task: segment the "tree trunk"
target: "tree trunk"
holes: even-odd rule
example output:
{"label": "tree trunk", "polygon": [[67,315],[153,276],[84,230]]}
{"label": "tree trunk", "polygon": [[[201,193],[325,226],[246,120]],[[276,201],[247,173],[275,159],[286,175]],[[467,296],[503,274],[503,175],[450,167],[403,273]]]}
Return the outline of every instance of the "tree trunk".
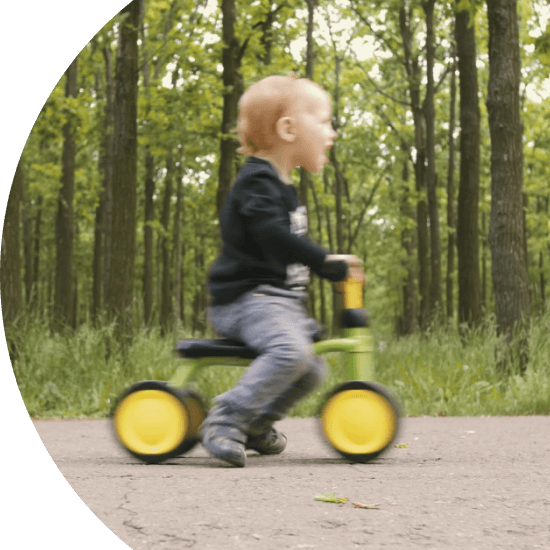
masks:
{"label": "tree trunk", "polygon": [[[314,81],[314,40],[313,36],[314,24],[314,14],[317,3],[317,0],[307,0],[308,12],[306,44],[306,56],[305,77]],[[309,221],[309,217],[308,190],[312,184],[310,174],[302,167],[300,167],[300,172],[299,193],[301,205],[305,206]],[[307,305],[309,315],[315,318],[317,315],[316,311],[315,288],[312,283],[308,289],[308,296]],[[321,299],[324,300],[324,295]]]}
{"label": "tree trunk", "polygon": [[[179,304],[180,313],[180,317],[182,324],[183,328],[186,329],[188,325],[187,323],[186,310],[187,295],[185,287],[186,275],[185,269],[182,268],[180,282],[181,280],[181,288]],[[185,241],[181,244],[181,257],[182,265],[187,265],[186,261],[186,257],[187,247]]]}
{"label": "tree trunk", "polygon": [[[193,336],[197,333],[203,337],[206,329],[206,308],[207,302],[206,285],[202,279],[195,286],[195,291],[193,299],[193,317],[192,326]],[[200,212],[193,210],[193,225],[195,229],[194,247],[195,265],[195,273],[202,277],[205,270],[205,259],[204,254],[205,250],[204,237],[204,227],[200,216]]]}
{"label": "tree trunk", "polygon": [[418,286],[420,297],[419,326],[424,329],[429,318],[430,288],[429,242],[428,227],[428,206],[426,200],[426,171],[425,167],[426,157],[426,122],[420,99],[421,70],[417,56],[413,55],[412,30],[410,26],[410,14],[404,5],[400,10],[400,29],[404,51],[405,63],[408,81],[408,87],[411,103],[414,125],[416,157],[414,164],[415,172],[416,191],[418,195],[416,214],[417,230],[417,245],[419,280]]}
{"label": "tree trunk", "polygon": [[224,93],[223,98],[223,107],[220,148],[220,157],[218,187],[216,197],[216,204],[218,217],[221,213],[229,190],[233,180],[233,169],[236,152],[239,146],[238,142],[232,133],[236,127],[238,111],[238,102],[243,92],[243,81],[240,72],[242,53],[239,41],[235,34],[235,26],[237,17],[236,12],[235,0],[222,0],[222,35],[224,47],[222,56]]}
{"label": "tree trunk", "polygon": [[[145,159],[144,190],[144,223],[143,227],[144,253],[143,284],[142,289],[144,316],[144,321],[147,326],[152,322],[154,287],[153,279],[154,249],[154,238],[153,223],[155,215],[154,199],[155,185],[154,179],[155,165],[154,158],[151,153],[149,145],[146,145],[144,155]],[[142,46],[142,61],[143,83],[148,111],[150,107],[149,87],[150,83],[150,54],[145,47],[147,43],[144,21],[144,11],[143,0],[140,0],[140,27]],[[173,14],[175,3],[171,3],[167,16],[164,35],[166,36],[172,24]],[[157,56],[154,79],[157,80],[161,65],[161,56]]]}
{"label": "tree trunk", "polygon": [[39,307],[39,291],[40,261],[41,239],[41,224],[42,218],[43,198],[40,194],[37,200],[37,209],[34,226],[33,247],[33,285],[34,291],[31,298],[31,310]]}
{"label": "tree trunk", "polygon": [[[415,280],[413,265],[414,245],[414,240],[412,232],[409,228],[405,227],[401,233],[401,243],[406,255],[404,265],[407,274],[402,286],[403,306],[403,310],[398,322],[398,333],[401,335],[406,335],[414,333],[418,327],[418,318],[416,301]],[[409,181],[410,177],[408,159],[407,153],[410,148],[406,143],[402,143],[401,148],[403,155],[403,167],[402,171],[403,189],[400,207],[401,214],[407,219],[414,219],[414,216],[409,199]]]}
{"label": "tree trunk", "polygon": [[[339,163],[337,155],[337,147],[335,144],[329,151],[330,160],[335,172],[335,183],[334,190],[336,210],[336,252],[340,254],[344,253],[345,248],[344,235],[344,222],[343,201],[345,192],[349,196],[346,192],[347,188],[347,183]],[[341,60],[336,53],[335,58],[335,84],[333,94],[333,106],[334,110],[333,117],[333,128],[337,133],[340,127],[339,116],[339,104],[340,66]]]}
{"label": "tree trunk", "polygon": [[491,191],[492,197],[489,236],[492,258],[492,278],[495,297],[497,328],[510,341],[516,327],[523,321],[527,321],[529,316],[529,294],[523,235],[523,202],[522,198],[523,176],[522,131],[519,102],[520,62],[516,0],[488,0],[489,44],[489,81],[487,103],[491,141]]}
{"label": "tree trunk", "polygon": [[[154,201],[155,183],[154,179],[155,167],[154,157],[151,153],[148,145],[145,149],[145,212],[144,235],[144,257],[143,290],[144,315],[146,323],[151,323],[153,317],[154,303],[154,237],[153,224],[155,217],[155,206]],[[155,55],[144,50],[142,55],[143,83],[147,96],[146,101],[149,109],[150,106],[149,88],[150,84],[150,65],[154,65],[153,79],[154,85],[157,85],[166,62],[165,56],[158,55],[155,62]],[[178,1],[174,0],[170,5],[165,21],[163,35],[166,41],[177,17]],[[179,74],[178,64],[172,72],[172,86],[175,87]],[[160,282],[159,295],[159,303],[162,311],[163,292],[162,275],[158,278]],[[143,4],[142,7],[142,21],[141,28],[142,44],[146,45],[146,38],[145,27],[143,23]],[[159,237],[160,254],[162,255],[163,237]],[[191,26],[189,37],[193,34],[195,27]],[[166,330],[162,327],[164,322],[160,318],[161,330]],[[192,15],[189,20],[191,25]],[[157,270],[161,266],[157,264]],[[200,2],[196,7],[200,6]]]}
{"label": "tree trunk", "polygon": [[455,253],[456,242],[455,199],[454,170],[455,172],[455,142],[454,138],[455,124],[456,100],[456,56],[453,48],[453,63],[451,71],[449,120],[448,143],[449,152],[447,176],[447,222],[448,232],[447,255],[446,284],[446,315],[449,320],[454,319],[454,287]]}
{"label": "tree trunk", "polygon": [[143,283],[143,292],[144,320],[146,324],[150,324],[152,320],[154,284],[153,283],[153,273],[154,235],[152,223],[154,220],[154,191],[155,187],[154,178],[154,158],[149,152],[149,148],[146,146],[145,159],[145,168],[144,225],[144,260]]}
{"label": "tree trunk", "polygon": [[[313,36],[314,24],[314,14],[317,3],[318,0],[306,0],[308,8],[307,34],[306,45],[306,58],[305,77],[311,80],[314,80],[314,40]],[[300,167],[300,182],[299,187],[300,193],[300,203],[308,208],[308,189],[310,186],[310,174],[304,169]]]}
{"label": "tree trunk", "polygon": [[[5,329],[9,328],[16,320],[21,312],[22,298],[20,244],[20,205],[23,186],[23,172],[20,160],[17,166],[7,204],[2,235],[1,259],[0,270],[1,298],[3,321]],[[10,355],[14,352],[10,348]],[[11,348],[10,341],[8,347]]]}
{"label": "tree trunk", "polygon": [[[21,195],[20,199],[21,203],[21,223],[23,235],[23,253],[24,275],[25,301],[25,305],[29,308],[32,302],[35,290],[33,278],[33,259],[31,221],[29,214],[29,201],[27,200],[25,186],[21,184]],[[20,169],[18,165],[18,170]]]}
{"label": "tree trunk", "polygon": [[330,155],[333,166],[335,170],[335,183],[334,187],[336,223],[335,225],[336,233],[336,253],[344,253],[345,246],[344,239],[344,215],[343,210],[344,178],[339,165],[336,154],[335,147],[334,145],[330,151]]}
{"label": "tree trunk", "polygon": [[[343,254],[345,249],[344,234],[345,218],[343,206],[344,193],[349,197],[349,193],[346,193],[347,189],[347,182],[340,166],[337,155],[337,146],[335,145],[330,149],[329,156],[335,175],[335,180],[334,189],[336,222],[335,226],[336,238],[336,253]],[[341,69],[341,60],[335,48],[335,82],[333,94],[333,128],[337,133],[340,127],[339,107],[340,101],[339,96],[339,92]],[[333,304],[332,333],[336,333],[339,327],[337,325],[340,318],[343,305],[341,296],[333,284]]]}
{"label": "tree trunk", "polygon": [[479,262],[479,232],[478,228],[479,182],[480,114],[479,109],[475,26],[471,24],[468,10],[456,14],[455,34],[457,47],[460,97],[460,171],[457,222],[458,282],[459,297],[458,304],[458,322],[473,326],[481,321],[481,296]]}
{"label": "tree trunk", "polygon": [[93,271],[92,294],[92,299],[91,316],[93,321],[96,322],[100,313],[102,304],[103,261],[104,255],[104,211],[105,207],[104,200],[105,187],[100,194],[100,200],[95,212],[94,225],[94,239],[93,260],[92,273]]}
{"label": "tree trunk", "polygon": [[[73,275],[73,297],[72,301],[71,322],[71,326],[76,329],[78,325],[78,309],[79,305],[78,278],[78,273],[75,268]],[[74,227],[75,234],[75,238],[78,243],[79,240],[79,227],[78,220],[75,220]]]}
{"label": "tree trunk", "polygon": [[[540,292],[542,311],[546,311],[547,307],[546,300],[546,279],[544,265],[545,267],[544,252],[541,250],[539,253],[539,276]],[[538,201],[538,209],[539,213],[545,213],[546,217],[548,217],[549,206],[550,202],[550,199],[547,195],[545,199],[540,198]],[[548,248],[550,252],[550,227],[548,232],[547,230],[547,236]],[[543,200],[545,205],[543,207]]]}
{"label": "tree trunk", "polygon": [[[320,323],[326,326],[327,322],[326,311],[326,306],[325,287],[323,279],[319,277],[318,280],[320,301],[319,318]],[[322,207],[319,202],[315,188],[311,181],[310,182],[317,218],[317,228],[319,239],[322,234]]]}
{"label": "tree trunk", "polygon": [[[174,318],[177,324],[183,321],[181,304],[182,286],[182,244],[181,233],[183,202],[183,195],[182,182],[181,165],[179,163],[177,173],[176,198],[176,208],[174,218],[174,235],[173,239],[174,245],[174,253],[175,257],[174,262],[175,266],[174,281]],[[180,153],[180,163],[182,162]]]}
{"label": "tree trunk", "polygon": [[542,252],[539,252],[539,260],[538,264],[539,270],[539,277],[540,293],[542,310],[545,311],[546,309],[546,283],[544,271],[544,257]]}
{"label": "tree trunk", "polygon": [[110,237],[110,232],[106,227],[110,226],[111,214],[110,204],[111,198],[113,167],[113,140],[114,110],[113,85],[111,63],[111,50],[109,46],[102,50],[105,63],[105,106],[101,163],[101,171],[103,175],[103,182],[100,200],[95,212],[94,231],[93,283],[92,310],[92,319],[96,320],[102,308],[106,285],[106,274],[109,270],[107,263],[110,259],[108,241]]}
{"label": "tree trunk", "polygon": [[258,25],[261,29],[260,41],[261,51],[256,57],[264,66],[269,66],[272,60],[273,32],[273,24],[277,10],[272,10],[273,4],[273,0],[268,0],[267,5],[268,9],[264,20]]}
{"label": "tree trunk", "polygon": [[121,23],[117,53],[115,84],[116,89],[113,154],[114,154],[112,200],[113,205],[111,251],[111,265],[109,283],[108,310],[112,318],[116,319],[119,335],[131,336],[131,309],[133,297],[136,219],[137,130],[138,38],[139,12],[139,0],[134,0],[120,12],[126,16]]}
{"label": "tree trunk", "polygon": [[174,172],[174,165],[172,153],[168,152],[165,182],[165,191],[163,201],[163,206],[161,218],[162,234],[161,240],[162,266],[161,299],[160,318],[161,335],[167,334],[170,329],[172,318],[172,303],[171,280],[171,262],[169,230],[170,220],[170,210],[172,198],[172,183]]}
{"label": "tree trunk", "polygon": [[[64,326],[73,326],[73,277],[73,240],[74,236],[73,215],[74,182],[75,174],[76,148],[73,126],[73,116],[67,108],[67,120],[63,128],[64,141],[63,145],[61,186],[58,198],[58,207],[56,221],[56,261],[54,307],[54,317],[57,328]],[[74,98],[77,94],[77,68],[78,58],[75,59],[66,71],[66,79],[65,98]]]}
{"label": "tree trunk", "polygon": [[488,239],[487,220],[487,216],[485,212],[483,212],[481,218],[481,229],[482,233],[481,248],[481,306],[482,312],[486,309],[488,298],[488,270],[487,266],[488,262],[488,257],[490,253],[488,249]]}
{"label": "tree trunk", "polygon": [[423,107],[426,124],[426,184],[428,201],[430,244],[430,290],[429,313],[432,319],[442,307],[442,288],[440,230],[437,194],[437,180],[435,150],[435,119],[434,98],[435,94],[434,73],[435,50],[434,37],[434,8],[435,0],[429,0],[422,3],[426,20],[426,51],[427,81],[426,94]]}
{"label": "tree trunk", "polygon": [[112,76],[111,58],[112,56],[110,47],[105,47],[103,51],[105,62],[106,80],[108,88],[107,97],[110,97],[111,104],[107,107],[105,116],[108,118],[109,129],[106,128],[105,138],[106,158],[105,156],[104,192],[103,197],[104,201],[103,224],[104,245],[103,256],[103,293],[104,307],[108,302],[111,267],[112,242],[113,182],[113,167],[114,129],[114,97],[115,91]]}

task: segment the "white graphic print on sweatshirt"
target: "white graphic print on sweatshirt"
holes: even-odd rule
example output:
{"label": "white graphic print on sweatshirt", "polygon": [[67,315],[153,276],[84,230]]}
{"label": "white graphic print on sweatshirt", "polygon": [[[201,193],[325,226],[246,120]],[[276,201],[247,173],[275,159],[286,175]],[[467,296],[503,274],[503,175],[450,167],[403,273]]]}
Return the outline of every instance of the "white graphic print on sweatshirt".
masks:
{"label": "white graphic print on sweatshirt", "polygon": [[[296,263],[287,265],[287,276],[285,282],[285,286],[306,286],[310,280],[310,269],[306,266],[300,263]],[[300,206],[294,211],[289,213],[291,225],[291,232],[299,236],[305,236],[308,232],[308,227],[307,208],[304,206]]]}

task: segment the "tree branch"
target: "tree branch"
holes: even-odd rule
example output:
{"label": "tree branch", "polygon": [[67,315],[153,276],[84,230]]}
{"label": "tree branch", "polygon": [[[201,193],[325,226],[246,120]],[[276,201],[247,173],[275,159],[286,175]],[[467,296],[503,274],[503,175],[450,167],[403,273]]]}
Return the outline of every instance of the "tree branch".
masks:
{"label": "tree branch", "polygon": [[375,184],[372,189],[367,199],[364,204],[357,224],[354,233],[350,237],[348,245],[348,253],[350,253],[353,245],[358,235],[360,229],[363,223],[364,218],[367,211],[373,202],[374,196],[383,179],[383,176],[380,176]]}

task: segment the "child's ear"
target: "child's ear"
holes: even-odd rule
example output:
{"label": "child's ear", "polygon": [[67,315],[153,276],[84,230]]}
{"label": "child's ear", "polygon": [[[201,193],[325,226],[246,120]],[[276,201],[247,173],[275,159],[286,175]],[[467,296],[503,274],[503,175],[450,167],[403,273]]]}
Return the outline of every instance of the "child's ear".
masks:
{"label": "child's ear", "polygon": [[279,138],[286,142],[290,143],[295,141],[296,137],[296,122],[294,118],[289,116],[287,116],[279,119],[276,124],[276,132]]}

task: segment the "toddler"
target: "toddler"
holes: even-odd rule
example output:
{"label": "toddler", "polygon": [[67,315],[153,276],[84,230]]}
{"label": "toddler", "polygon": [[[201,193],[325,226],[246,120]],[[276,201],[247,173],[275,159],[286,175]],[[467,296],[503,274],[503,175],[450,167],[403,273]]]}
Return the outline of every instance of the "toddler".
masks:
{"label": "toddler", "polygon": [[310,270],[331,281],[345,280],[349,266],[358,267],[362,262],[355,256],[330,254],[307,238],[307,215],[304,206],[299,206],[295,187],[291,183],[290,172],[298,166],[312,172],[320,172],[327,161],[326,153],[332,146],[337,136],[331,125],[332,111],[329,97],[322,88],[310,80],[283,76],[269,76],[250,86],[240,100],[238,130],[241,150],[248,158],[229,193],[220,221],[223,244],[221,254],[211,269],[209,280],[212,303],[208,313],[209,320],[219,335],[242,342],[259,353],[235,387],[219,396],[201,428],[203,446],[214,456],[238,467],[245,466],[247,448],[268,455],[280,454],[286,446],[286,437],[273,428],[274,422],[283,418],[291,407],[321,383],[324,371],[323,360],[313,354],[313,337],[319,325],[307,315],[304,303]]}

